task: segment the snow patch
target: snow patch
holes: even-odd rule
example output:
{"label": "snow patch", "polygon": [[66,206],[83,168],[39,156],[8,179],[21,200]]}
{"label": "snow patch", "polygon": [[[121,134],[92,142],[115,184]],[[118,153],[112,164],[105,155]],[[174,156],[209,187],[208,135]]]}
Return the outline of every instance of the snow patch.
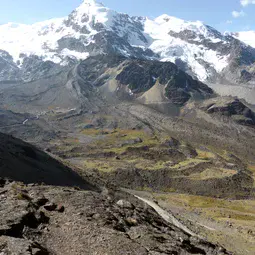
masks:
{"label": "snow patch", "polygon": [[86,59],[89,55],[90,54],[86,52],[80,53],[81,52],[72,51],[68,49],[67,50],[66,48],[61,51],[61,56],[66,57],[72,57],[76,59],[80,59],[82,60]]}
{"label": "snow patch", "polygon": [[152,38],[152,43],[148,47],[154,52],[160,55],[161,61],[167,61],[174,62],[178,59],[180,59],[189,65],[193,71],[201,81],[205,81],[208,78],[209,74],[205,68],[205,67],[200,64],[200,60],[206,61],[216,70],[220,72],[227,66],[228,62],[228,56],[220,56],[217,52],[207,48],[202,45],[198,46],[182,40],[179,38],[174,37],[169,34],[170,30],[171,31],[178,33],[185,30],[190,30],[194,32],[198,37],[193,41],[201,41],[199,35],[208,39],[213,43],[217,43],[223,41],[219,38],[215,38],[211,33],[211,32],[206,25],[199,21],[193,22],[185,21],[165,14],[153,20],[148,19],[144,20],[144,32]]}
{"label": "snow patch", "polygon": [[[92,27],[93,24],[100,23],[107,27],[112,25],[112,22],[113,18],[117,13],[104,6],[102,3],[97,3],[96,1],[90,0],[85,0],[79,7],[75,9],[75,17],[74,21],[76,21],[78,25],[83,26],[84,24],[84,20]],[[85,19],[88,18],[88,21]]]}

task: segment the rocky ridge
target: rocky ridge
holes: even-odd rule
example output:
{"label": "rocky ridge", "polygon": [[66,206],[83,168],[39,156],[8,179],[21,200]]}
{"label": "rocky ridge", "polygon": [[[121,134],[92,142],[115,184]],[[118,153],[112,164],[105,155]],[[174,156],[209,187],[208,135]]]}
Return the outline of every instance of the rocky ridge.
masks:
{"label": "rocky ridge", "polygon": [[[20,85],[7,86],[0,88],[1,105],[15,112],[28,112],[35,115],[43,115],[43,112],[49,112],[49,108],[55,111],[66,113],[74,111],[87,111],[92,108],[96,109],[106,102],[112,104],[118,100],[138,101],[147,104],[151,101],[158,104],[167,103],[178,106],[182,106],[188,101],[192,99],[202,99],[211,97],[215,94],[207,85],[194,79],[179,69],[175,64],[168,62],[162,62],[155,60],[146,60],[130,59],[125,57],[114,55],[96,55],[98,56],[90,57],[73,67],[66,68],[54,76],[49,74],[38,80]],[[155,95],[154,90],[158,91]]]}
{"label": "rocky ridge", "polygon": [[255,126],[255,115],[253,111],[243,103],[239,100],[236,98],[226,97],[222,97],[220,98],[210,99],[203,102],[200,108],[210,114],[214,114],[229,117],[231,118],[238,123],[245,125]]}

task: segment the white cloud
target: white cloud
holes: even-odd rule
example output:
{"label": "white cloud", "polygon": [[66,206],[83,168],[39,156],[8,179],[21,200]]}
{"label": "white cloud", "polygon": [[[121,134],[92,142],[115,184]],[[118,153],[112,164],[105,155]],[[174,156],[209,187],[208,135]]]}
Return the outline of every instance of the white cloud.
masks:
{"label": "white cloud", "polygon": [[247,6],[251,4],[255,4],[255,0],[240,0],[241,5],[243,6]]}
{"label": "white cloud", "polygon": [[233,10],[232,15],[234,18],[244,17],[246,15],[244,11],[239,11],[241,12],[235,11],[234,12]]}
{"label": "white cloud", "polygon": [[232,24],[234,22],[232,20],[228,20],[227,19],[226,24]]}

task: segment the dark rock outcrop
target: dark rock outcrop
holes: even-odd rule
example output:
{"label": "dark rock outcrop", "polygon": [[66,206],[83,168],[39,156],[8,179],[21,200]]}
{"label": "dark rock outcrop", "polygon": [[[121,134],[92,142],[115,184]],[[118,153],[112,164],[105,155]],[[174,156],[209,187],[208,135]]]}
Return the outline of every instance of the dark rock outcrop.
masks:
{"label": "dark rock outcrop", "polygon": [[254,126],[255,124],[255,113],[248,107],[238,99],[237,98],[225,97],[220,97],[222,98],[217,98],[206,100],[206,101],[202,103],[201,109],[205,111],[210,114],[215,114],[217,115],[230,117],[232,119],[236,122],[243,125],[249,125]]}
{"label": "dark rock outcrop", "polygon": [[[124,57],[114,55],[110,56],[103,55],[99,56],[91,57],[81,63],[78,68],[78,74],[95,87],[101,87],[110,80],[116,80],[121,85],[126,86],[135,97],[150,90],[158,81],[165,91],[165,97],[169,99],[169,101],[177,105],[182,105],[187,102],[191,98],[206,98],[213,95],[213,90],[203,83],[193,79],[193,78],[179,69],[175,64],[168,62],[162,62],[150,60],[128,59]],[[123,70],[115,76],[110,75],[109,73],[105,74],[109,68],[119,70]]]}
{"label": "dark rock outcrop", "polygon": [[157,61],[149,61],[135,60],[133,61],[129,61],[123,70],[116,78],[121,84],[129,85],[129,89],[131,89],[133,93],[139,93],[144,92],[150,89],[155,84],[157,80],[161,85],[166,86],[165,91],[165,95],[176,104],[183,104],[191,98],[190,92],[196,92],[202,96],[211,95],[214,92],[209,87],[202,83],[194,79],[179,69],[174,64],[169,62],[165,63]]}

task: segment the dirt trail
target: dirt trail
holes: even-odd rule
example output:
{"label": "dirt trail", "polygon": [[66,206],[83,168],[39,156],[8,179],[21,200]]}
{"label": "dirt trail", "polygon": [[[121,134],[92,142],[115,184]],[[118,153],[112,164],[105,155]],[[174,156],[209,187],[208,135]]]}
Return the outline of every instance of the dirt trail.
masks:
{"label": "dirt trail", "polygon": [[166,221],[172,224],[181,229],[185,232],[192,236],[197,236],[197,234],[196,234],[189,229],[179,221],[170,213],[163,209],[158,205],[154,202],[147,199],[141,197],[135,194],[130,190],[126,189],[122,189],[125,191],[133,195],[137,198],[145,203],[151,207]]}

